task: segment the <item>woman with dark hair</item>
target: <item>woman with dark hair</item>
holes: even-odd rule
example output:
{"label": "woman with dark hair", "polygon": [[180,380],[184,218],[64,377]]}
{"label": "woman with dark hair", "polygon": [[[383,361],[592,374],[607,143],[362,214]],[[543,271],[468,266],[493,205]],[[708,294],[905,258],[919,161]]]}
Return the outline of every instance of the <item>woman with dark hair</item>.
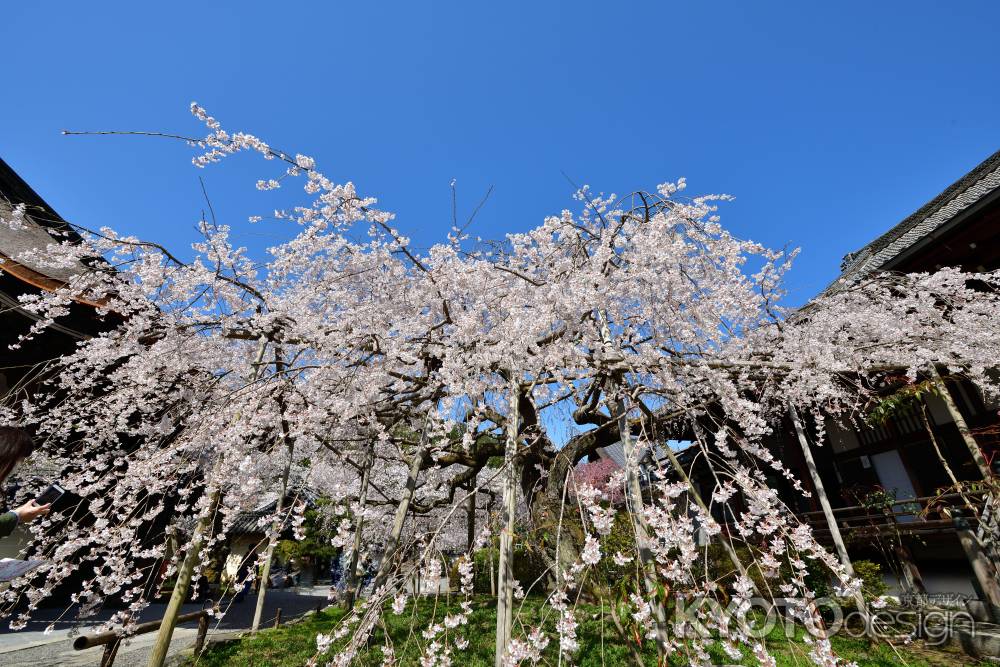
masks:
{"label": "woman with dark hair", "polygon": [[[28,457],[34,450],[34,444],[30,435],[23,429],[7,426],[0,426],[0,483],[6,480],[18,463]],[[11,534],[16,526],[20,523],[28,523],[49,512],[50,504],[40,505],[33,499],[18,508],[0,515],[0,537],[5,537]]]}

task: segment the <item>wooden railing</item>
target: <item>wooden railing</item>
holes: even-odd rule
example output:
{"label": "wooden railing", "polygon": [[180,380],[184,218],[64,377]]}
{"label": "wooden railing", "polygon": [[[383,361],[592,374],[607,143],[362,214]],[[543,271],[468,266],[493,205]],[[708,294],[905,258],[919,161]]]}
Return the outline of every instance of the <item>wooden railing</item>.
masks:
{"label": "wooden railing", "polygon": [[[890,534],[921,535],[949,532],[956,530],[949,510],[965,510],[964,514],[975,527],[978,522],[977,516],[983,511],[985,491],[974,491],[898,500],[886,506],[858,505],[834,509],[833,513],[839,528],[845,539],[864,537],[874,537]],[[821,541],[830,539],[830,530],[822,511],[812,511],[799,514],[799,518],[808,523]]]}
{"label": "wooden railing", "polygon": [[[112,630],[107,632],[77,637],[73,644],[74,650],[83,650],[102,645],[105,647],[99,667],[111,667],[115,659],[123,637]],[[199,611],[181,615],[177,619],[177,625],[198,620],[198,629],[193,654],[198,655],[204,646],[210,615],[210,609],[204,609]],[[159,630],[162,619],[139,624],[133,629],[129,636],[144,634]]]}

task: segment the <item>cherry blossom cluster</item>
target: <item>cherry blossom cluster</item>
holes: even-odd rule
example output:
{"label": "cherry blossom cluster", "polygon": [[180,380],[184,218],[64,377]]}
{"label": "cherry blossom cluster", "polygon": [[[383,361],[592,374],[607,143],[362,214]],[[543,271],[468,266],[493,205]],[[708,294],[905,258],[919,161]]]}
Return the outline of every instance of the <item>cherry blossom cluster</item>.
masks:
{"label": "cherry blossom cluster", "polygon": [[[183,568],[195,543],[195,579],[223,552],[237,519],[273,500],[276,509],[257,523],[264,537],[253,557],[258,563],[286,526],[300,539],[308,498],[326,497],[331,543],[379,564],[374,589],[332,633],[317,636],[317,658],[347,666],[357,655],[384,614],[405,611],[411,576],[442,580],[448,554],[457,554],[461,610],[421,629],[423,665],[459,664],[472,601],[473,555],[500,526],[497,494],[517,487],[516,526],[521,535],[554,534],[539,550],[549,569],[538,584],[556,618],[554,637],[537,625],[509,640],[506,664],[539,663],[551,645],[569,662],[578,648],[576,602],[583,595],[604,595],[594,573],[609,560],[629,572],[626,620],[665,654],[682,650],[693,664],[708,664],[713,641],[736,660],[745,645],[767,664],[766,649],[709,607],[697,616],[714,637],[692,637],[665,623],[663,590],[686,602],[709,600],[745,611],[752,596],[792,597],[806,601],[793,614],[812,619],[806,576],[810,564],[821,563],[849,594],[858,585],[792,513],[769,480],[778,475],[800,494],[806,492],[789,464],[768,448],[791,404],[811,416],[820,441],[826,417],[859,419],[886,372],[915,376],[938,366],[996,393],[1000,275],[946,269],[930,275],[880,275],[843,285],[796,312],[782,308],[782,281],[795,255],[732,236],[719,222],[720,195],[685,197],[685,179],[622,198],[582,189],[574,195],[579,212],[565,210],[527,231],[482,243],[455,229],[445,242],[419,253],[374,198],[320,172],[313,157],[282,152],[249,133],[229,132],[196,103],[191,109],[208,133],[191,139],[198,168],[211,166],[238,152],[258,153],[276,170],[255,182],[256,197],[298,180],[306,196],[302,205],[270,215],[280,241],[259,258],[238,244],[241,227],[201,219],[190,254],[116,232],[80,229],[84,243],[56,242],[19,259],[37,266],[78,267],[78,274],[60,289],[23,298],[21,306],[39,318],[20,345],[64,317],[74,300],[94,304],[104,331],[50,364],[43,387],[21,402],[0,404],[0,422],[31,426],[76,504],[33,525],[32,551],[48,563],[0,594],[7,610],[26,599],[29,607],[13,621],[22,626],[38,603],[75,577],[74,597],[85,614],[115,596],[127,603],[108,625],[127,633],[162,582]],[[690,441],[712,477],[699,489],[663,447],[680,437]],[[602,464],[573,477],[577,464],[620,441],[630,457],[621,471]],[[737,575],[725,582],[708,570],[707,542],[723,548]],[[605,548],[617,520],[632,526],[636,553]],[[810,657],[819,665],[837,663],[828,642],[816,641]],[[28,224],[20,207],[1,222],[12,229]],[[384,664],[396,664],[396,648],[384,646]],[[575,504],[581,532],[566,529]]]}

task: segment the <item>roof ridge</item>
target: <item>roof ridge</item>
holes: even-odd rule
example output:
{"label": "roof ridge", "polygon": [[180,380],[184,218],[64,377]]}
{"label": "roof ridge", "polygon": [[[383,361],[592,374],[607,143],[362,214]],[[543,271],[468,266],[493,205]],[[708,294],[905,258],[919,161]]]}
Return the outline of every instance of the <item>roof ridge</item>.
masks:
{"label": "roof ridge", "polygon": [[[918,237],[906,242],[905,237],[923,223],[937,216],[934,227],[944,224],[1000,186],[1000,149],[992,154],[921,207],[888,230],[857,250],[845,255],[841,264],[841,274],[822,292],[827,292],[841,281],[863,271],[879,269],[896,256],[932,230],[924,230]],[[949,211],[944,210],[991,176],[995,176],[995,184],[991,182],[978,189],[968,201],[961,201]],[[892,250],[891,254],[884,256],[887,250]]]}

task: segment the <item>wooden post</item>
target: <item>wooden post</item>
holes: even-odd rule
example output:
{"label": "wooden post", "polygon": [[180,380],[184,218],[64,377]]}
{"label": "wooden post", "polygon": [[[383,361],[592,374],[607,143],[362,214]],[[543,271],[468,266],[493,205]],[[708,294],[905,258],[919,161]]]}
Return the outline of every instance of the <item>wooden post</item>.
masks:
{"label": "wooden post", "polygon": [[[929,418],[928,417],[928,410],[926,401],[921,401],[919,408],[919,416],[939,462],[947,475],[953,486],[961,493],[958,480],[940,447]],[[963,500],[971,507],[971,503],[962,495]]]}
{"label": "wooden post", "polygon": [[276,629],[280,627],[282,616],[282,608],[277,608],[276,615],[274,623],[274,628]]}
{"label": "wooden post", "polygon": [[1000,584],[997,580],[995,568],[972,529],[967,519],[960,510],[953,510],[952,514],[957,536],[971,566],[977,582],[984,597],[983,601],[986,605],[993,622],[1000,622]]}
{"label": "wooden post", "polygon": [[198,629],[196,637],[196,641],[194,647],[194,656],[197,658],[204,648],[209,622],[207,613],[198,619]]}
{"label": "wooden post", "polygon": [[121,641],[119,638],[106,644],[101,658],[100,667],[112,667],[116,657]]}
{"label": "wooden post", "polygon": [[[496,586],[496,575],[493,542],[492,535],[488,543],[489,563],[489,577],[490,593],[491,597],[496,597],[497,593]],[[487,511],[487,524],[492,523],[494,499],[494,495],[490,495],[488,500]]]}
{"label": "wooden post", "polygon": [[520,391],[519,374],[510,371],[510,407],[507,421],[503,484],[503,527],[500,534],[499,547],[499,576],[497,602],[495,656],[495,667],[503,667],[505,655],[511,641],[513,606],[513,579],[512,566],[514,519],[516,504],[517,463],[516,458],[518,443],[520,417],[519,412]]}
{"label": "wooden post", "polygon": [[922,578],[911,551],[906,544],[900,541],[894,549],[897,557],[900,562],[904,580],[910,594],[918,597],[926,595],[926,590]]}
{"label": "wooden post", "polygon": [[1000,521],[998,521],[998,511],[1000,511],[1000,499],[994,494],[988,494],[984,499],[984,506],[980,516],[979,530],[977,534],[989,553],[993,562],[1000,568],[1000,544],[996,541],[1000,533]]}
{"label": "wooden post", "polygon": [[492,545],[492,542],[489,547],[489,573],[490,595],[495,598],[497,594],[496,587],[496,576],[494,556]]}
{"label": "wooden post", "polygon": [[[643,583],[646,593],[652,601],[652,610],[655,621],[655,633],[659,658],[662,663],[668,650],[667,623],[665,608],[662,600],[658,599],[657,591],[661,589],[657,584],[656,563],[651,551],[648,527],[644,517],[642,492],[639,476],[639,464],[628,418],[628,405],[622,395],[619,385],[621,378],[620,374],[605,385],[605,391],[610,391],[613,395],[613,402],[619,436],[623,446],[625,461],[625,492],[629,514],[632,520],[639,559],[643,567]],[[602,341],[607,345],[612,345],[612,337],[606,311],[600,310],[598,314]]]}
{"label": "wooden post", "polygon": [[[678,477],[688,486],[688,492],[705,516],[712,516],[711,512],[701,496],[700,491],[686,473],[672,450],[669,446],[662,448]],[[752,582],[754,581],[731,543],[731,536],[719,534],[719,542],[723,547],[730,561],[741,575]],[[710,471],[716,484],[721,485],[718,475],[710,462],[707,439],[695,416],[692,416],[690,422],[695,435],[696,441],[704,453]],[[770,608],[770,604],[755,582],[753,588],[756,595],[763,600],[765,605]],[[738,523],[737,515],[727,502],[724,509],[728,509],[734,523]]]}
{"label": "wooden post", "polygon": [[[952,396],[946,382],[942,379],[935,366],[931,364],[930,371],[932,376],[939,384],[941,389],[940,395],[963,440],[984,480],[991,480],[993,476],[992,471],[962,414]],[[984,498],[984,511],[980,526],[987,550],[995,556],[999,555],[996,540],[996,518],[993,512],[1000,501],[994,493],[987,493]],[[972,505],[968,503],[972,510]]]}
{"label": "wooden post", "polygon": [[617,426],[625,457],[626,487],[625,489],[629,513],[632,518],[638,555],[643,566],[643,582],[647,595],[652,601],[652,609],[655,620],[655,630],[658,650],[661,657],[668,651],[667,621],[663,601],[657,598],[656,562],[650,547],[649,532],[644,513],[644,503],[642,495],[637,451],[628,421],[628,407],[617,386],[611,387],[616,395],[614,401],[614,409],[617,414]]}

